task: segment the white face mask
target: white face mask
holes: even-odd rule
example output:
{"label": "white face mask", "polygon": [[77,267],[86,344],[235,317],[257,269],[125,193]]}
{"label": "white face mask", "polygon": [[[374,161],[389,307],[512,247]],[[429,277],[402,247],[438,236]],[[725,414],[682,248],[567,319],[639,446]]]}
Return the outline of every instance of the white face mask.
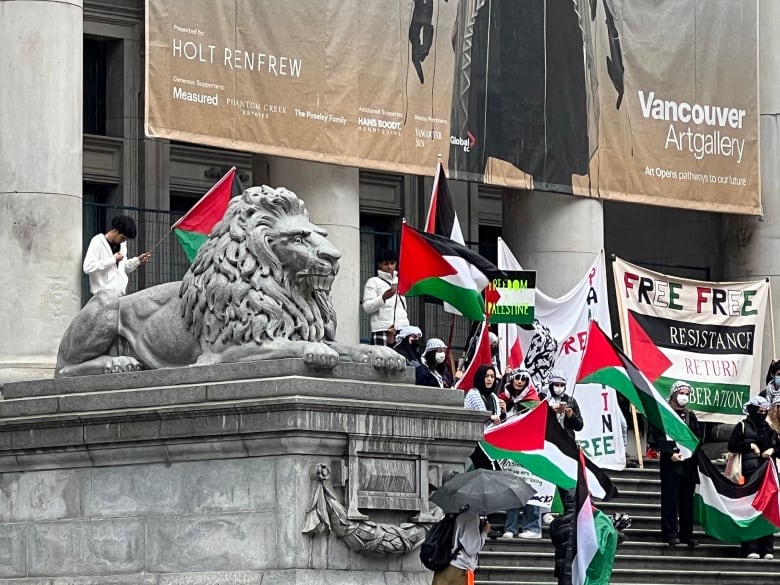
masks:
{"label": "white face mask", "polygon": [[553,385],[551,388],[552,394],[556,396],[560,396],[565,392],[566,386],[557,386]]}
{"label": "white face mask", "polygon": [[686,406],[689,402],[689,396],[684,394],[678,394],[676,398],[677,403],[681,406]]}
{"label": "white face mask", "polygon": [[446,353],[444,352],[437,352],[435,355],[435,359],[436,363],[440,364],[445,362],[446,357]]}

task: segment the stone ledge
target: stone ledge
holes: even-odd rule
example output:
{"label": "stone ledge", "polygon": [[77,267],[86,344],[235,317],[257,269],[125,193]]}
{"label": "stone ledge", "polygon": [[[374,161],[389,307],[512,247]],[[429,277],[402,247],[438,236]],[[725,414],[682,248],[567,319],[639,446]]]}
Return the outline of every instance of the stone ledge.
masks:
{"label": "stone ledge", "polygon": [[195,366],[176,368],[166,368],[124,373],[47,379],[8,383],[3,388],[3,396],[8,399],[114,390],[193,384],[288,376],[301,376],[329,380],[355,380],[413,385],[414,381],[414,371],[411,367],[400,373],[388,373],[377,370],[370,365],[347,362],[340,363],[332,370],[325,370],[309,367],[300,359],[287,359],[229,363],[207,366]]}

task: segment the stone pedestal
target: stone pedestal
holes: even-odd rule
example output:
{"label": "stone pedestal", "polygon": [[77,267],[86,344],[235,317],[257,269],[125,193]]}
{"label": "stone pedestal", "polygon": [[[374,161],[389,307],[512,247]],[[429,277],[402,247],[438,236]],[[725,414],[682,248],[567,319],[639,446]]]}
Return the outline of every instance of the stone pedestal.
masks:
{"label": "stone pedestal", "polygon": [[325,484],[344,506],[373,521],[397,525],[427,518],[428,484],[439,485],[443,476],[460,469],[482,433],[482,413],[463,410],[461,393],[407,385],[411,372],[389,381],[367,366],[344,363],[328,374],[307,370],[300,360],[280,360],[8,384],[0,408],[0,517],[0,585],[44,583],[200,584],[225,583],[353,585],[399,583],[419,585],[430,583],[431,573],[422,568],[416,551],[377,558],[363,554],[333,533],[302,534],[318,483],[314,474],[324,464],[332,471]]}
{"label": "stone pedestal", "polygon": [[52,375],[60,336],[80,307],[82,139],[82,49],[83,12],[81,0],[24,2],[0,0],[0,36],[3,46],[0,61],[0,174],[0,274],[3,282],[0,300],[0,382]]}
{"label": "stone pedestal", "polygon": [[355,168],[278,157],[270,158],[269,182],[271,187],[285,187],[293,191],[305,202],[312,221],[327,230],[330,242],[343,253],[339,274],[335,281],[331,295],[338,320],[336,338],[340,343],[355,344],[359,342],[360,297],[363,284],[360,280],[360,255],[359,170]]}

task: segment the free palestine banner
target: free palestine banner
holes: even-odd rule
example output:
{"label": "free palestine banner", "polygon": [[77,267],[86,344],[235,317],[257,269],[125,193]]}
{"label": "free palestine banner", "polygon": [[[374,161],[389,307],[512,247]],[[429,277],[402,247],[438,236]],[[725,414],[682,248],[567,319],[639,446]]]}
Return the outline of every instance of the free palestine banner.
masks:
{"label": "free palestine banner", "polygon": [[219,147],[417,175],[432,175],[441,153],[450,178],[520,188],[572,193],[583,196],[723,212],[761,214],[758,141],[757,40],[758,4],[755,0],[455,0],[324,0],[315,4],[301,0],[146,0],[146,135]]}
{"label": "free palestine banner", "polygon": [[643,350],[638,346],[648,339],[669,359],[653,384],[664,397],[668,396],[671,384],[678,379],[690,383],[693,389],[690,406],[702,421],[735,423],[743,418],[742,405],[762,389],[765,370],[761,363],[763,331],[770,285],[767,280],[747,282],[707,282],[674,277],[645,269],[618,258],[613,264],[616,291],[625,350],[640,367]]}

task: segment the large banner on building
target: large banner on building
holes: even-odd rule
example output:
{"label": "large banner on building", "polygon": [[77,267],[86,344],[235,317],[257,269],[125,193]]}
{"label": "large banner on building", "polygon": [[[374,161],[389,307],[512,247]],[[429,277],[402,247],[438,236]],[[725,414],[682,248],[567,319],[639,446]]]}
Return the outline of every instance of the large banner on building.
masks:
{"label": "large banner on building", "polygon": [[760,214],[758,147],[757,35],[758,3],[752,0],[373,0],[146,0],[146,135],[241,150],[412,174],[431,175],[441,154],[452,178],[619,200],[736,213]]}
{"label": "large banner on building", "polygon": [[763,388],[765,370],[761,364],[763,331],[770,285],[767,280],[747,282],[707,282],[674,277],[642,268],[618,258],[613,267],[624,349],[637,362],[642,358],[633,352],[648,350],[639,348],[649,340],[661,351],[663,364],[656,360],[652,367],[661,374],[654,384],[663,396],[668,396],[673,381],[684,380],[693,387],[690,405],[702,421],[735,423],[743,417],[742,406]]}
{"label": "large banner on building", "polygon": [[[596,319],[606,332],[610,331],[606,270],[603,253],[599,253],[578,284],[560,298],[553,298],[537,289],[535,312],[536,323],[534,328],[511,325],[499,325],[499,349],[501,363],[517,366],[519,360],[529,369],[537,385],[541,385],[540,372],[546,375],[552,365],[566,373],[568,383],[567,392],[578,402],[585,426],[575,436],[589,458],[602,468],[619,470],[626,467],[625,432],[626,425],[614,389],[598,384],[575,384],[576,375],[579,368],[586,343],[588,326],[591,319]],[[520,270],[520,265],[504,241],[498,239],[498,267],[507,270]],[[542,341],[551,336],[554,344]]]}

